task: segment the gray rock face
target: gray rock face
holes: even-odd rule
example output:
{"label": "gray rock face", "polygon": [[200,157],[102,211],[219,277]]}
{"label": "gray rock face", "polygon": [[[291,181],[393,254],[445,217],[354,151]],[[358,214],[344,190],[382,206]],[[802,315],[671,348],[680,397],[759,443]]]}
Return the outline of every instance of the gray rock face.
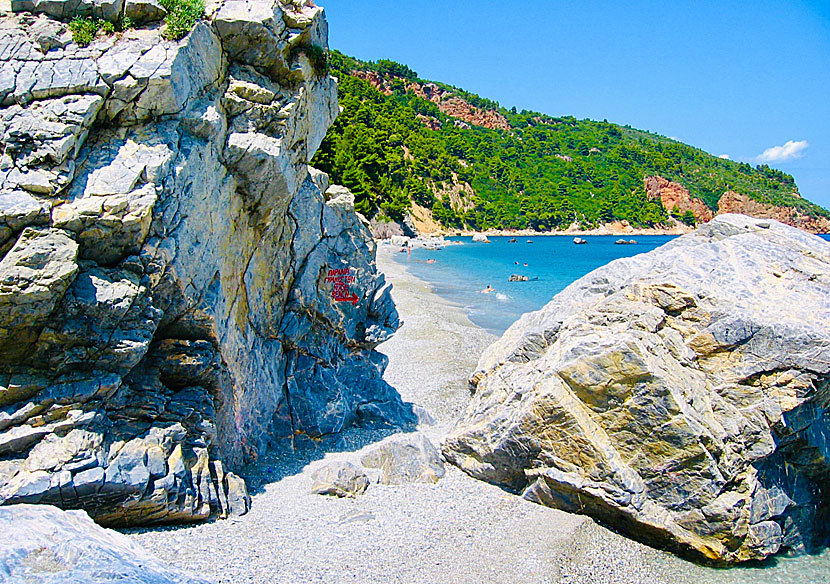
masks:
{"label": "gray rock face", "polygon": [[4,535],[0,542],[0,577],[5,582],[24,582],[36,584],[100,584],[128,582],[138,584],[207,584],[207,580],[180,572],[165,566],[126,536],[98,526],[82,511],[62,511],[55,507],[44,505],[18,505],[0,508],[0,529]]}
{"label": "gray rock face", "polygon": [[312,475],[313,484],[311,490],[313,494],[330,495],[340,497],[349,497],[353,498],[363,493],[369,485],[369,480],[365,473],[358,467],[345,461],[337,461],[327,464],[316,470]]}
{"label": "gray rock face", "polygon": [[405,425],[416,421],[412,410],[382,378],[386,359],[373,349],[400,326],[387,286],[374,265],[374,243],[345,188],[328,195],[329,178],[307,166],[337,112],[335,80],[313,72],[299,46],[326,45],[326,26],[321,9],[261,1],[216,3],[187,37],[177,42],[163,40],[157,26],[99,38],[83,50],[67,39],[64,20],[90,10],[134,10],[149,16],[156,2],[17,1],[12,9],[39,11],[0,17],[0,312],[0,503],[50,503],[67,509],[82,508],[103,525],[197,521],[214,512],[225,516],[245,513],[251,504],[243,481],[231,472],[268,446],[300,434],[320,437],[353,424]]}
{"label": "gray rock face", "polygon": [[362,457],[361,462],[366,467],[380,470],[380,482],[384,484],[435,483],[444,476],[445,471],[441,455],[435,447],[422,433],[395,435],[385,440]]}
{"label": "gray rock face", "polygon": [[780,550],[808,551],[826,543],[827,484],[830,429],[827,410],[830,366],[830,243],[774,221],[761,221],[738,215],[726,215],[650,253],[612,262],[575,282],[540,311],[523,316],[482,357],[473,379],[474,400],[443,446],[446,458],[473,476],[505,486],[543,504],[592,515],[641,540],[701,559],[725,564],[763,558]]}

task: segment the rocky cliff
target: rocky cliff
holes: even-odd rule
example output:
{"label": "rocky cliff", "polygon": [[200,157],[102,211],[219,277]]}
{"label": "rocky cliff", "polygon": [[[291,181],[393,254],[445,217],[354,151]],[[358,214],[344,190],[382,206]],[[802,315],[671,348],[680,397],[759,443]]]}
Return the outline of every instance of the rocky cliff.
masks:
{"label": "rocky cliff", "polygon": [[[691,196],[688,190],[680,184],[666,179],[660,176],[647,176],[643,179],[648,198],[660,200],[665,210],[669,212],[678,211],[682,213],[691,210],[697,223],[704,223],[710,221],[716,215],[736,213],[762,219],[773,219],[811,233],[830,233],[830,221],[825,217],[808,215],[795,207],[779,206],[763,203],[731,190],[724,192],[718,201],[718,207],[715,213],[700,199]],[[791,194],[800,200],[800,195],[796,192]]]}
{"label": "rocky cliff", "polygon": [[[466,124],[471,124],[492,129],[498,128],[507,131],[511,130],[510,124],[502,114],[495,110],[476,107],[451,91],[446,90],[434,83],[407,80],[400,77],[394,77],[388,78],[375,71],[356,70],[351,72],[353,76],[365,80],[385,95],[393,95],[392,82],[402,83],[406,90],[421,98],[436,104],[441,112],[456,119],[458,123],[467,128]],[[424,124],[433,129],[440,129],[440,122],[427,116],[423,117],[434,121]],[[433,125],[438,122],[437,128]]]}
{"label": "rocky cliff", "polygon": [[3,155],[0,161],[0,503],[38,502],[85,509],[101,524],[126,524],[204,519],[211,511],[243,513],[248,502],[243,482],[228,471],[250,460],[270,444],[299,435],[322,436],[352,424],[406,424],[414,416],[382,378],[385,360],[374,348],[400,325],[387,287],[374,265],[374,245],[364,222],[353,211],[353,196],[307,165],[337,113],[336,84],[315,58],[328,43],[324,11],[308,1],[228,0],[210,3],[206,15],[182,41],[165,40],[160,11],[150,13],[140,28],[98,38],[84,49],[73,43],[64,21],[80,13],[109,19],[157,5],[152,0],[13,2],[15,13],[0,17],[0,123]]}
{"label": "rocky cliff", "polygon": [[446,457],[474,477],[496,483],[543,504],[595,517],[636,538],[702,560],[725,563],[764,558],[781,550],[810,551],[827,543],[828,478],[830,474],[830,340],[830,243],[783,224],[736,215],[724,215],[649,253],[615,261],[573,283],[540,311],[524,315],[482,357],[472,381],[476,391],[471,404],[443,446]]}
{"label": "rocky cliff", "polygon": [[794,207],[780,207],[759,202],[734,191],[726,191],[718,202],[718,214],[739,213],[759,218],[767,218],[776,220],[812,233],[830,233],[830,220],[824,216],[813,217],[804,214]]}
{"label": "rocky cliff", "polygon": [[643,179],[647,195],[650,199],[659,199],[664,209],[670,212],[676,211],[681,214],[688,211],[692,212],[697,223],[704,223],[712,220],[714,214],[702,200],[690,196],[689,190],[679,184],[668,180],[660,176],[648,176]]}

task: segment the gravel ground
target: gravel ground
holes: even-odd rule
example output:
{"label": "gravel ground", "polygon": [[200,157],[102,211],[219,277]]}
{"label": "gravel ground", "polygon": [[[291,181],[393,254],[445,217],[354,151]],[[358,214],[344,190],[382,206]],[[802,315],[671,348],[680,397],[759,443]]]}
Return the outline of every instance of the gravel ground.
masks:
{"label": "gravel ground", "polygon": [[[826,582],[826,559],[816,558],[814,576],[806,581],[799,563],[794,570],[714,570],[697,566],[624,538],[586,518],[531,504],[494,486],[473,479],[448,465],[446,476],[435,485],[372,486],[356,500],[311,495],[311,472],[323,461],[342,459],[357,462],[362,448],[384,438],[384,433],[352,430],[324,443],[307,445],[295,452],[267,454],[244,472],[253,498],[252,510],[244,518],[125,532],[166,562],[222,583],[451,583],[594,584],[787,582]],[[467,380],[482,350],[496,338],[471,323],[459,308],[439,298],[392,259],[392,251],[381,246],[377,263],[394,285],[393,295],[405,324],[397,334],[379,348],[390,358],[385,378],[400,391],[403,398],[427,409],[436,423],[419,427],[437,446],[469,400]]]}

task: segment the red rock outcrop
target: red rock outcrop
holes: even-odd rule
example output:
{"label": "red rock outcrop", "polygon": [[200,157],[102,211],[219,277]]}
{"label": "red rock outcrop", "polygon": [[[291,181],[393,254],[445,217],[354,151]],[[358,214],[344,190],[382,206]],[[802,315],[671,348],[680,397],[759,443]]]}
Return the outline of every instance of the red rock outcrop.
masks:
{"label": "red rock outcrop", "polygon": [[378,73],[373,71],[355,70],[350,73],[351,75],[367,82],[379,91],[385,95],[392,95],[392,90],[388,85],[384,77]]}
{"label": "red rock outcrop", "polygon": [[492,129],[510,130],[510,125],[506,118],[495,110],[486,110],[474,106],[465,100],[433,83],[424,84],[413,82],[407,85],[407,90],[424,99],[436,104],[441,112],[458,120],[468,123]]}
{"label": "red rock outcrop", "polygon": [[[405,87],[407,91],[412,93],[421,98],[436,104],[441,112],[463,122],[493,129],[511,130],[509,123],[503,115],[494,110],[488,110],[476,107],[465,100],[433,83],[408,82]],[[391,81],[375,71],[356,70],[351,72],[352,75],[367,82],[384,95],[392,95]],[[403,78],[396,78],[404,81]],[[427,127],[432,127],[426,123]]]}
{"label": "red rock outcrop", "polygon": [[437,85],[433,83],[429,83],[423,84],[415,82],[410,82],[406,87],[407,91],[410,91],[419,97],[437,104],[441,102],[442,100],[448,93]]}
{"label": "red rock outcrop", "polygon": [[701,199],[692,197],[687,189],[677,183],[668,180],[660,176],[651,176],[643,178],[647,194],[651,199],[660,199],[663,206],[666,210],[671,212],[676,207],[681,214],[691,210],[697,222],[702,223],[713,220],[714,214]]}
{"label": "red rock outcrop", "polygon": [[803,214],[795,207],[780,207],[759,202],[734,191],[728,191],[720,198],[718,206],[718,214],[738,213],[759,218],[767,218],[776,220],[812,233],[830,233],[830,220],[823,217],[814,218]]}
{"label": "red rock outcrop", "polygon": [[475,107],[459,97],[454,96],[438,103],[439,109],[445,114],[468,123],[492,129],[510,130],[510,125],[506,118],[498,112],[493,110],[486,110]]}
{"label": "red rock outcrop", "polygon": [[432,130],[439,131],[442,127],[441,122],[437,119],[433,117],[421,114],[417,114],[417,119],[426,127]]}

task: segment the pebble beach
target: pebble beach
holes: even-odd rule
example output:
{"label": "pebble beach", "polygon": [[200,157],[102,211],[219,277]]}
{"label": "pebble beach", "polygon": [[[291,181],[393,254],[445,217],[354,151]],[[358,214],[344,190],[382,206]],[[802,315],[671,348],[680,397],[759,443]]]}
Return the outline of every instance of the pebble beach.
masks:
{"label": "pebble beach", "polygon": [[[332,460],[359,461],[361,450],[387,435],[376,431],[350,430],[333,441],[302,445],[292,452],[274,452],[263,457],[244,471],[252,496],[252,509],[246,516],[194,525],[125,530],[130,537],[167,563],[219,583],[482,583],[569,584],[665,582],[746,582],[746,571],[717,571],[695,565],[624,538],[586,518],[530,503],[497,487],[478,481],[447,464],[445,477],[435,484],[371,485],[364,494],[352,500],[311,494],[311,474],[319,465]],[[461,309],[434,294],[428,284],[415,278],[393,259],[393,249],[380,245],[377,264],[393,284],[393,296],[404,324],[395,336],[378,348],[390,358],[385,378],[404,398],[430,413],[418,427],[437,447],[469,400],[467,379],[483,350],[496,338],[470,322]]]}

